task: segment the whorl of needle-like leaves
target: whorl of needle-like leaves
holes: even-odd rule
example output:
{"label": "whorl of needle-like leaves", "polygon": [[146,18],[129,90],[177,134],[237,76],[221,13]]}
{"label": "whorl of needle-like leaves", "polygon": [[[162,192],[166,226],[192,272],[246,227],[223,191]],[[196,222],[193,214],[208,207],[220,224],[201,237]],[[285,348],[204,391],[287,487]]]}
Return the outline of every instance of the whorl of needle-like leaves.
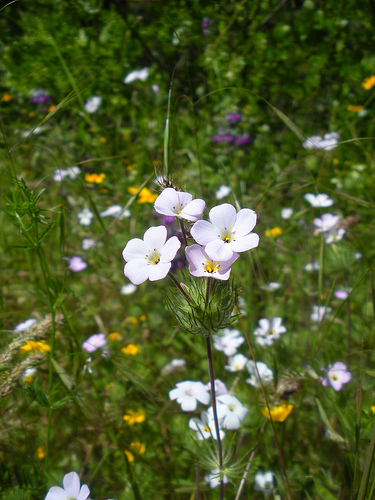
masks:
{"label": "whorl of needle-like leaves", "polygon": [[[176,287],[168,289],[164,294],[167,306],[176,320],[179,326],[189,333],[194,335],[209,336],[224,328],[229,327],[233,320],[233,311],[237,295],[235,287],[228,281],[213,280],[208,278],[195,278],[185,272],[181,286],[184,291],[186,296]],[[207,299],[207,284],[211,287]]]}

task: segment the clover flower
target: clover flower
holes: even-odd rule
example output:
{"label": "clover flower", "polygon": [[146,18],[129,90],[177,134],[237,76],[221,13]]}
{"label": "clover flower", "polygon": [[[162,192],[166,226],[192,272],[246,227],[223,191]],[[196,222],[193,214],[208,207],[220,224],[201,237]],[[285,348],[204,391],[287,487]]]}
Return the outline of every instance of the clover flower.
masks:
{"label": "clover flower", "polygon": [[219,351],[223,351],[226,356],[234,356],[237,352],[237,348],[246,340],[240,336],[240,332],[234,329],[232,330],[225,328],[222,333],[222,335],[214,335],[212,336],[214,348]]}
{"label": "clover flower", "polygon": [[185,248],[185,254],[189,264],[189,272],[196,277],[209,277],[221,280],[228,280],[231,272],[231,266],[240,255],[233,251],[232,257],[228,260],[224,261],[219,261],[211,259],[200,245],[194,244]]}
{"label": "clover flower", "polygon": [[157,213],[167,216],[174,217],[179,217],[194,222],[198,220],[203,215],[206,203],[201,199],[194,199],[190,193],[177,191],[170,187],[163,190],[154,203],[154,207]]}
{"label": "clover flower", "polygon": [[256,362],[256,366],[254,360],[249,360],[246,365],[246,368],[251,378],[246,379],[246,383],[256,388],[260,387],[260,382],[258,377],[257,370],[258,370],[261,380],[264,385],[272,383],[273,379],[273,372],[265,363],[261,362]]}
{"label": "clover flower", "polygon": [[221,425],[224,429],[233,430],[237,430],[245,419],[249,412],[249,410],[245,407],[242,404],[236,397],[229,394],[225,394],[217,397],[216,400],[218,404],[217,408],[218,418],[220,421]]}
{"label": "clover flower", "polygon": [[84,208],[82,211],[77,214],[77,215],[79,222],[80,225],[87,226],[91,225],[92,221],[94,217],[94,213],[89,209],[88,208]]}
{"label": "clover flower", "polygon": [[201,220],[196,222],[191,229],[191,233],[196,242],[201,245],[205,246],[205,251],[211,259],[219,261],[226,261],[231,259],[236,252],[243,252],[258,246],[259,242],[259,236],[251,231],[255,227],[257,218],[256,213],[252,210],[246,208],[241,210],[237,213],[235,207],[229,204],[222,204],[211,209],[209,213],[210,222]]}
{"label": "clover flower", "polygon": [[272,491],[274,489],[274,485],[275,477],[273,473],[274,472],[268,471],[266,472],[257,472],[254,477],[255,484],[254,487],[255,490],[263,492],[265,495],[269,495]]}
{"label": "clover flower", "polygon": [[137,80],[145,81],[148,78],[149,74],[149,68],[144,67],[146,68],[144,68],[140,70],[134,70],[126,75],[125,80],[124,78],[124,83],[127,84],[131,83]]}
{"label": "clover flower", "polygon": [[172,400],[176,400],[179,405],[180,403],[182,411],[190,412],[196,410],[198,401],[204,404],[208,404],[210,400],[210,395],[203,383],[199,382],[189,381],[185,381],[176,384],[176,388],[169,391],[169,398]]}
{"label": "clover flower", "polygon": [[236,354],[235,356],[229,357],[228,361],[228,365],[227,365],[223,368],[228,371],[233,372],[242,371],[249,360],[242,354]]}
{"label": "clover flower", "polygon": [[[201,419],[193,418],[189,420],[189,428],[196,432],[196,436],[198,440],[203,440],[211,438],[217,440],[217,436],[215,424],[212,412],[203,411],[201,414]],[[225,432],[221,429],[219,429],[220,440],[223,440],[225,436]]]}
{"label": "clover flower", "polygon": [[281,335],[287,331],[286,327],[282,325],[282,317],[275,317],[270,320],[264,318],[259,320],[259,326],[254,330],[253,334],[257,337],[256,342],[263,347],[266,346],[273,345],[275,340],[279,339]]}
{"label": "clover flower", "polygon": [[341,362],[337,362],[332,365],[330,363],[328,366],[328,370],[323,367],[322,366],[321,370],[326,372],[326,377],[321,379],[322,385],[326,387],[331,386],[336,392],[341,390],[342,386],[347,383],[352,379],[352,374],[348,370],[347,366]]}
{"label": "clover flower", "polygon": [[204,481],[209,482],[211,488],[215,488],[220,485],[220,483],[222,480],[224,484],[228,484],[229,480],[226,475],[222,476],[221,477],[219,468],[217,468],[212,470],[209,474],[205,475],[203,479]]}
{"label": "clover flower", "polygon": [[176,236],[171,237],[167,242],[167,229],[163,226],[149,228],[144,234],[143,240],[136,238],[129,241],[123,251],[122,256],[127,263],[124,268],[124,273],[134,285],[139,285],[148,279],[154,281],[162,279],[167,275],[171,267],[171,262],[175,257],[181,245],[181,243]]}
{"label": "clover flower", "polygon": [[82,347],[86,352],[90,353],[94,352],[103,347],[106,343],[106,339],[105,334],[101,333],[99,333],[91,336],[86,340],[83,342]]}
{"label": "clover flower", "polygon": [[65,475],[63,479],[63,488],[56,486],[50,488],[44,500],[86,500],[90,493],[89,487],[85,484],[80,487],[80,480],[78,475],[76,472],[72,472]]}
{"label": "clover flower", "polygon": [[316,208],[326,208],[331,206],[335,203],[334,202],[327,194],[321,193],[316,195],[309,193],[308,193],[304,195],[305,200],[313,207]]}

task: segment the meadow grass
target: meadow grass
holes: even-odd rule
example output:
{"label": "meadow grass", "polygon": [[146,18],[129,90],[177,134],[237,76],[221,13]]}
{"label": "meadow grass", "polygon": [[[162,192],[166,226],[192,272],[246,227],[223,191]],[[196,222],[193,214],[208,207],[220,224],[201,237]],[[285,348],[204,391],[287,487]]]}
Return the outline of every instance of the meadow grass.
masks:
{"label": "meadow grass", "polygon": [[[371,50],[375,20],[371,2],[289,2],[115,1],[28,1],[8,3],[0,12],[0,49],[1,173],[0,250],[1,254],[0,321],[0,499],[44,499],[50,487],[61,486],[65,474],[76,471],[94,499],[214,499],[219,498],[370,499],[374,497],[375,410],[374,357],[374,133],[375,59]],[[169,236],[181,235],[180,223],[164,218],[154,210],[155,198],[169,185],[206,201],[205,220],[213,207],[226,203],[256,211],[259,246],[243,253],[233,265],[229,286],[235,303],[229,328],[238,332],[224,347],[225,330],[215,331],[210,343],[173,316],[173,282],[168,278],[133,286],[124,275],[123,249],[132,238],[142,238],[148,227],[166,225]],[[240,417],[233,431],[222,416],[222,460],[218,456],[215,429],[193,424],[209,406],[199,400],[194,411],[184,411],[170,393],[184,381],[210,383],[209,366],[222,384],[215,387],[237,398]],[[176,256],[175,280],[189,296],[192,289],[183,249]],[[221,462],[223,487],[212,472]],[[192,245],[191,223],[184,221],[188,244]],[[212,367],[206,360],[212,344]]]}

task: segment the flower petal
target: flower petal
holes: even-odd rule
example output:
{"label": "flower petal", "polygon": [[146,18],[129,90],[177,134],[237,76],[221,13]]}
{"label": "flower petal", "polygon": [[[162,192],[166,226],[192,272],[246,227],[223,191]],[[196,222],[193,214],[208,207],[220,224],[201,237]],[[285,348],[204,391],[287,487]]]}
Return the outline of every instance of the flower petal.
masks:
{"label": "flower petal", "polygon": [[237,215],[235,207],[229,204],[225,203],[215,207],[210,210],[209,214],[209,218],[212,223],[218,228],[234,228],[236,221]]}
{"label": "flower petal", "polygon": [[80,480],[78,475],[75,471],[70,473],[66,474],[63,479],[63,485],[68,497],[77,497],[79,493],[80,489]]}
{"label": "flower petal", "polygon": [[231,242],[230,245],[233,251],[240,252],[246,251],[256,247],[259,245],[259,235],[255,233],[251,233],[249,234],[241,237],[237,239],[237,233],[236,235],[236,239]]}
{"label": "flower petal", "polygon": [[180,216],[185,219],[194,222],[201,217],[205,209],[206,203],[201,199],[197,199],[193,200],[181,211]]}
{"label": "flower petal", "polygon": [[156,281],[162,279],[166,277],[171,267],[171,262],[165,263],[160,262],[156,265],[150,265],[149,268],[149,275],[148,277],[150,281]]}
{"label": "flower petal", "polygon": [[85,484],[83,485],[82,486],[80,492],[77,498],[77,500],[86,500],[90,493],[90,491],[87,485]]}
{"label": "flower petal", "polygon": [[45,500],[66,500],[66,493],[64,489],[60,487],[56,486],[50,488],[45,498]]}
{"label": "flower petal", "polygon": [[164,245],[166,241],[167,235],[167,230],[165,226],[158,226],[156,227],[150,227],[144,234],[144,239],[143,237],[145,243],[148,248],[146,249],[152,249],[156,248],[160,251]]}
{"label": "flower petal", "polygon": [[200,220],[195,223],[191,229],[191,234],[196,242],[202,245],[206,245],[213,240],[221,240],[221,236],[218,230],[214,225],[207,221]]}
{"label": "flower petal", "polygon": [[205,248],[205,251],[210,258],[214,260],[225,262],[231,259],[233,255],[232,244],[226,244],[222,239],[218,239],[208,243]]}
{"label": "flower petal", "polygon": [[147,247],[144,241],[138,238],[134,238],[128,242],[124,249],[122,253],[123,259],[127,262],[135,259],[139,259],[147,254]]}
{"label": "flower petal", "polygon": [[237,214],[236,224],[233,229],[235,232],[237,237],[246,235],[252,231],[256,224],[257,220],[257,214],[253,210],[244,208],[240,210]]}
{"label": "flower petal", "polygon": [[172,261],[175,257],[177,253],[177,252],[181,246],[181,242],[179,240],[176,236],[173,236],[166,242],[161,251],[160,260],[159,266],[161,262],[162,263],[168,263]]}
{"label": "flower petal", "polygon": [[133,259],[125,265],[124,270],[125,275],[133,284],[138,285],[142,283],[148,279],[150,267],[145,259]]}

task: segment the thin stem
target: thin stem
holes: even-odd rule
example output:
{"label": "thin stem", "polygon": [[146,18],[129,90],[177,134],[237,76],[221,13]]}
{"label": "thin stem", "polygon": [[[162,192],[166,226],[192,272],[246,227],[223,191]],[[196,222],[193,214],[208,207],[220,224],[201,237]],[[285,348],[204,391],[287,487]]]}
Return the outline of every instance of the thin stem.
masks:
{"label": "thin stem", "polygon": [[185,247],[187,247],[188,246],[187,241],[187,237],[185,228],[182,220],[180,218],[179,221],[183,237]]}
{"label": "thin stem", "polygon": [[[215,389],[215,382],[213,366],[213,362],[211,344],[211,339],[209,335],[205,338],[206,340],[207,355],[209,370],[211,391],[211,396],[215,428],[217,438],[217,442],[219,459],[219,465],[220,473],[223,466],[222,451],[220,436],[220,432],[218,419],[217,412],[216,400]],[[220,500],[223,500],[224,496],[224,485],[221,475],[220,477]]]}
{"label": "thin stem", "polygon": [[169,273],[169,276],[184,296],[189,303],[189,304],[193,305],[191,299],[181,285],[173,275],[172,273]]}
{"label": "thin stem", "polygon": [[371,471],[373,464],[375,453],[375,424],[374,427],[370,444],[363,474],[358,495],[357,500],[363,500],[366,498],[366,494],[370,477]]}

